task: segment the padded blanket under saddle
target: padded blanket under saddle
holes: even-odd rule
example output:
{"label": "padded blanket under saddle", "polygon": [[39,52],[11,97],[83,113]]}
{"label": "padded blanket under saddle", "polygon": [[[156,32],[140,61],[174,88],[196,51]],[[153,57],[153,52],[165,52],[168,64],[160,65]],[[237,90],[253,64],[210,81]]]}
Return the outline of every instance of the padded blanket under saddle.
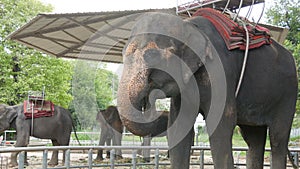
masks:
{"label": "padded blanket under saddle", "polygon": [[50,101],[37,101],[27,100],[25,101],[24,102],[24,112],[26,119],[31,118],[32,118],[33,115],[33,118],[46,117],[53,116],[54,114],[54,104]]}
{"label": "padded blanket under saddle", "polygon": [[[202,16],[206,18],[211,21],[218,31],[224,40],[228,49],[230,50],[238,48],[241,50],[245,50],[246,48],[246,32],[241,24],[232,20],[229,14],[223,13],[217,10],[210,8],[201,8],[192,16]],[[246,24],[249,34],[249,49],[257,48],[265,44],[271,44],[272,42],[270,36],[270,32],[268,29],[258,25],[253,25],[247,20],[243,20]]]}

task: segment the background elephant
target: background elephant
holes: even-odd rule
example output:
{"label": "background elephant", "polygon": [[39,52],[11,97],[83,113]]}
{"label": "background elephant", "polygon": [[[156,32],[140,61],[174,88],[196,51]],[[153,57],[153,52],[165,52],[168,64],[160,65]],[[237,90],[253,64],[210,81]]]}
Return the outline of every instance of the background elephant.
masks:
{"label": "background elephant", "polygon": [[[160,121],[163,122],[158,124],[160,125],[156,125],[154,129],[153,129],[149,135],[142,137],[142,146],[150,146],[151,144],[151,139],[154,137],[160,137],[167,136],[167,131],[168,121],[169,111],[157,111],[157,112],[159,115]],[[150,160],[150,149],[144,149],[140,152],[137,153],[142,154],[143,157],[145,161],[149,162]],[[161,130],[163,130],[166,132],[161,133]]]}
{"label": "background elephant", "polygon": [[[98,111],[96,118],[100,125],[101,131],[100,135],[99,146],[101,146],[105,145],[110,146],[112,140],[112,144],[116,146],[120,146],[121,144],[123,129],[123,125],[120,118],[119,113],[116,106],[110,106],[106,108],[108,109]],[[102,150],[98,150],[97,156],[95,160],[102,161],[103,159],[103,150],[101,149]],[[121,150],[117,150],[116,153],[117,157],[122,158],[122,155]],[[106,152],[106,158],[110,158],[110,152],[108,149]]]}
{"label": "background elephant", "polygon": [[[14,147],[26,147],[29,143],[29,137],[32,136],[43,139],[51,139],[53,146],[67,146],[69,145],[71,130],[72,132],[73,123],[70,112],[67,110],[59,106],[54,106],[54,115],[50,117],[45,117],[35,118],[33,121],[33,131],[31,131],[32,127],[32,119],[25,119],[23,103],[19,105],[13,106],[2,105],[0,107],[0,133],[10,128],[14,128],[17,133],[17,139]],[[51,159],[48,164],[51,165],[58,165],[58,151],[53,151]],[[10,163],[13,167],[18,165],[17,161],[17,157],[18,153],[11,153],[11,161]],[[65,156],[63,156],[63,164],[65,159]],[[78,139],[75,131],[75,135],[78,141]],[[27,158],[26,161],[27,164]]]}
{"label": "background elephant", "polygon": [[269,129],[273,169],[281,169],[286,168],[286,157],[288,150],[289,135],[294,114],[297,95],[297,77],[294,59],[290,52],[273,40],[272,44],[249,50],[247,63],[241,87],[236,97],[236,92],[244,57],[244,51],[238,50],[228,50],[222,38],[216,29],[208,19],[198,16],[183,20],[176,16],[160,13],[147,13],[139,18],[123,51],[123,59],[124,67],[118,91],[118,106],[123,124],[134,134],[142,136],[149,135],[159,121],[155,118],[146,118],[147,112],[153,112],[155,100],[167,97],[171,97],[171,106],[168,125],[168,140],[171,165],[173,169],[185,169],[189,168],[191,142],[192,138],[192,127],[199,112],[204,116],[209,134],[209,138],[215,169],[233,169],[232,142],[233,130],[237,124],[241,129],[242,135],[249,148],[247,155],[247,168],[262,169],[267,130]]}

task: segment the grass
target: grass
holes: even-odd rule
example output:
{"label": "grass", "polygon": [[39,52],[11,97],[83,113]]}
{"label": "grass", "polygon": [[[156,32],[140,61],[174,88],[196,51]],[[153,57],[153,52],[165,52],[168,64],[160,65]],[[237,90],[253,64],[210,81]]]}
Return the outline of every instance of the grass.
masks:
{"label": "grass", "polygon": [[[233,136],[232,141],[233,147],[247,147],[247,145],[243,139],[241,135],[238,131],[235,131]],[[94,140],[98,141],[100,136],[98,135],[100,134],[93,134],[81,132],[77,132],[77,133],[79,140]],[[142,141],[141,137],[132,135],[123,135],[122,140],[122,141],[135,142],[140,142]],[[209,143],[208,133],[200,133],[198,136],[198,143],[208,145]],[[152,139],[152,142],[167,142],[167,138],[165,137],[156,137]],[[300,136],[289,139],[292,142],[296,142],[300,140]],[[270,147],[270,143],[269,138],[268,136],[266,142],[266,147]],[[73,140],[76,140],[75,135],[74,136],[73,132],[71,136]],[[196,143],[196,138],[194,139],[195,143]]]}

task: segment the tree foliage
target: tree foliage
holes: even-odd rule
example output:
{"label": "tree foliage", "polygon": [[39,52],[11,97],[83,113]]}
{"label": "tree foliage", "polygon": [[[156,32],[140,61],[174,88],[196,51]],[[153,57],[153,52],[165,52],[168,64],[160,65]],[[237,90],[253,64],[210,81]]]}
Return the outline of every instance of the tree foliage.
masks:
{"label": "tree foliage", "polygon": [[5,39],[10,34],[25,24],[39,13],[49,12],[53,9],[51,6],[42,4],[39,0],[0,0],[0,22],[1,24],[0,39],[0,103],[5,103],[10,105],[14,105],[20,103],[27,98],[28,91],[41,91],[45,86],[46,99],[51,101],[66,108],[72,108],[73,116],[77,118],[83,128],[89,128],[96,125],[95,117],[99,108],[104,108],[113,102],[113,91],[116,92],[117,84],[112,90],[112,79],[117,82],[117,76],[107,70],[99,69],[97,62],[74,61],[59,59],[41,53],[16,42]]}
{"label": "tree foliage", "polygon": [[293,43],[295,45],[299,44],[300,42],[300,0],[274,0],[274,5],[268,10],[266,14],[267,16],[267,22],[272,24],[275,25],[284,27],[289,28],[289,34],[287,35],[287,39]]}
{"label": "tree foliage", "polygon": [[0,38],[1,43],[0,48],[0,55],[1,59],[0,66],[1,67],[0,71],[1,75],[0,80],[0,102],[12,105],[18,104],[27,98],[28,91],[32,90],[37,91],[41,91],[45,85],[46,99],[53,101],[54,103],[68,108],[69,103],[72,98],[72,96],[68,93],[70,89],[70,82],[72,75],[72,65],[67,61],[60,59],[58,59],[48,56],[28,47],[6,39],[7,36],[25,24],[39,13],[45,12],[49,12],[52,10],[52,6],[42,4],[40,1],[34,0],[1,0],[0,5],[0,21],[1,25]]}
{"label": "tree foliage", "polygon": [[78,60],[74,62],[74,75],[72,81],[72,93],[74,97],[71,107],[76,113],[76,115],[80,124],[81,129],[92,129],[93,127],[98,125],[96,119],[96,115],[99,109],[104,109],[108,106],[111,105],[117,90],[117,85],[118,80],[117,75],[114,75],[111,71],[105,70],[103,66],[99,66],[98,62]]}

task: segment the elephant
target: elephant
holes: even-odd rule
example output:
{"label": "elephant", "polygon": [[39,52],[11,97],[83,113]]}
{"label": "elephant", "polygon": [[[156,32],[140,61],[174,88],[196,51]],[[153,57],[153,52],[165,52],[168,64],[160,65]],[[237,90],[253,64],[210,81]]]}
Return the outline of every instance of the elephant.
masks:
{"label": "elephant", "polygon": [[177,16],[164,13],[149,12],[139,17],[133,27],[127,43],[123,49],[123,62],[124,66],[118,89],[117,103],[121,119],[125,127],[134,134],[142,136],[149,135],[159,122],[159,118],[148,116],[155,111],[155,100],[163,98],[171,98],[171,105],[167,130],[171,169],[189,169],[192,134],[192,127],[199,112],[203,115],[207,126],[214,166],[218,169],[234,169],[232,150],[232,137],[234,128],[238,125],[241,129],[242,135],[249,148],[247,155],[247,169],[263,169],[264,153],[267,133],[269,133],[272,159],[271,163],[273,169],[281,169],[286,168],[286,158],[288,150],[289,135],[294,115],[297,96],[297,76],[294,58],[290,52],[274,40],[269,44],[248,51],[248,58],[239,90],[237,89],[244,61],[244,51],[238,49],[228,50],[224,41],[211,21],[201,16],[196,16],[186,19],[182,19]]}
{"label": "elephant", "polygon": [[[107,109],[101,110],[97,113],[96,120],[99,122],[101,130],[99,144],[99,146],[107,145],[110,146],[111,142],[116,146],[121,145],[123,129],[123,125],[121,120],[119,114],[118,110],[116,106],[108,106]],[[154,137],[166,136],[166,133],[161,133],[161,128],[165,130],[167,129],[168,115],[168,111],[159,111],[161,120],[163,125],[161,126],[157,126],[157,132],[156,130],[152,130],[150,135],[146,136],[148,137],[143,137],[142,147],[143,146],[150,146],[151,138]],[[103,156],[103,151],[102,149],[97,152],[96,162],[97,161],[101,161],[104,159]],[[145,160],[149,161],[150,151],[143,151],[142,154],[145,159]],[[116,154],[118,158],[122,158],[122,154],[120,150],[119,149],[116,153]],[[106,151],[106,158],[110,158],[110,151]]]}
{"label": "elephant", "polygon": [[[142,141],[143,140],[141,145],[144,146],[150,146],[151,144],[151,139],[154,137],[162,137],[167,136],[167,132],[165,132],[161,133],[161,130],[167,130],[168,120],[169,111],[157,111],[158,114],[161,122],[159,126],[157,124],[156,126],[151,132],[150,134],[144,137],[142,137]],[[149,162],[150,160],[150,149],[143,149],[142,151],[138,151],[138,154],[142,154],[144,161]]]}
{"label": "elephant", "polygon": [[[24,105],[22,104],[17,105],[13,106],[9,106],[1,103],[0,108],[0,133],[10,128],[15,129],[17,133],[17,137],[15,147],[24,147],[28,146],[29,142],[29,137],[31,136],[43,139],[51,139],[53,146],[68,146],[69,144],[72,127],[74,127],[71,115],[69,111],[62,107],[54,105],[54,115],[49,117],[44,117],[34,118],[32,127],[32,118],[26,119],[24,112]],[[53,166],[58,164],[58,151],[53,151],[51,159],[47,164]],[[17,159],[18,152],[11,154],[10,166],[18,166]],[[63,157],[63,164],[65,159],[65,154]],[[28,164],[27,159],[25,159],[25,163]],[[76,132],[75,133],[78,142],[78,138]]]}
{"label": "elephant", "polygon": [[[107,146],[110,146],[112,140],[113,145],[118,146],[122,145],[121,144],[123,129],[123,125],[120,118],[118,110],[116,106],[109,106],[104,110],[100,110],[97,114],[96,120],[99,122],[101,130],[99,144],[99,146],[103,146],[106,143]],[[103,150],[101,149],[102,150],[98,150],[97,156],[95,160],[98,161],[102,161],[103,159]],[[122,155],[121,150],[117,150],[116,154],[118,158],[122,158]],[[110,158],[110,152],[108,149],[106,152],[106,158]]]}

